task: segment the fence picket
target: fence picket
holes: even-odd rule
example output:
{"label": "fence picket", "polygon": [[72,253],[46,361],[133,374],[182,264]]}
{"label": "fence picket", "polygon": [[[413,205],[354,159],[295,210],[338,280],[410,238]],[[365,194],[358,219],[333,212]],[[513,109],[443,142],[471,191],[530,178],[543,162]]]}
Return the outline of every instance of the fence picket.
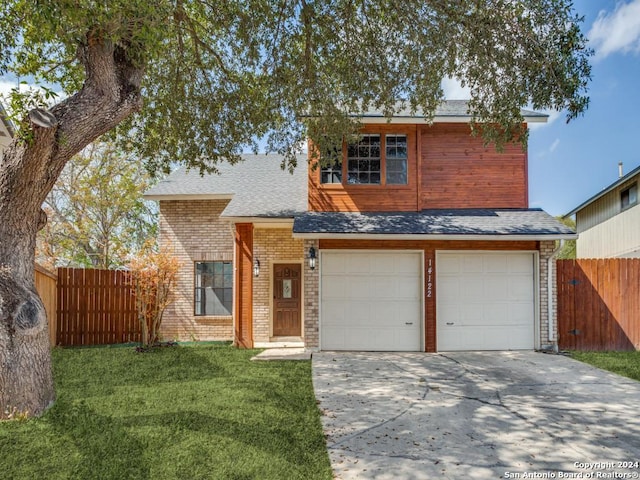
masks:
{"label": "fence picket", "polygon": [[65,346],[76,345],[91,345],[133,342],[140,341],[140,333],[135,306],[132,300],[133,292],[129,284],[129,272],[86,269],[58,268],[57,300],[57,344]]}

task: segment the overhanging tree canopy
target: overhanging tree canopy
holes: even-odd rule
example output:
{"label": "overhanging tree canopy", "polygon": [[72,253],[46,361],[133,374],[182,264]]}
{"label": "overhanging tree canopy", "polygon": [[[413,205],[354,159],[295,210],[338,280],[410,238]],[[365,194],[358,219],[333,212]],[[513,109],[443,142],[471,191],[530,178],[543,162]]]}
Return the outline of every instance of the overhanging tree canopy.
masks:
{"label": "overhanging tree canopy", "polygon": [[482,130],[488,139],[503,141],[521,134],[520,107],[565,109],[569,120],[584,112],[588,104],[586,89],[590,73],[587,44],[569,0],[237,0],[221,1],[199,0],[5,0],[0,8],[0,70],[58,85],[71,95],[50,109],[52,126],[38,126],[33,114],[19,124],[21,137],[0,161],[0,406],[38,414],[53,398],[44,309],[33,288],[33,256],[36,232],[45,222],[40,207],[68,159],[97,137],[115,129],[152,172],[165,170],[177,160],[205,172],[212,170],[220,159],[235,161],[239,152],[267,135],[269,149],[283,153],[292,167],[295,149],[307,132],[320,143],[337,139],[355,127],[345,113],[357,113],[374,106],[391,115],[398,99],[404,99],[409,107],[433,113],[442,95],[441,82],[444,77],[455,77],[471,90],[470,110],[475,120],[499,127]]}

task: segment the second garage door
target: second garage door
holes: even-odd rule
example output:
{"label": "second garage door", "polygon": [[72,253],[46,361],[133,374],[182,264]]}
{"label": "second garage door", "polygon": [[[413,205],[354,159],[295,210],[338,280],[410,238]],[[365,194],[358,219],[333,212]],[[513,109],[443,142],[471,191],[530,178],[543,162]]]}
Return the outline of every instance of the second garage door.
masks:
{"label": "second garage door", "polygon": [[320,326],[321,348],[327,350],[383,351],[421,351],[422,323],[422,254],[413,252],[321,252],[321,314]]}
{"label": "second garage door", "polygon": [[456,350],[501,350],[534,348],[535,314],[534,300],[535,296],[534,282],[535,278],[534,254],[521,252],[489,253],[438,253],[436,266],[437,278],[436,290],[437,300],[437,347],[439,351]]}

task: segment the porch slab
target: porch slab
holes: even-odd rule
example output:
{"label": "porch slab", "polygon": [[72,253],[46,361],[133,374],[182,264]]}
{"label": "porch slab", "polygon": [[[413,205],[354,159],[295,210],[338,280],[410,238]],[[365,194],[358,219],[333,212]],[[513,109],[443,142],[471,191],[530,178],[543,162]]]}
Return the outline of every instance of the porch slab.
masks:
{"label": "porch slab", "polygon": [[312,352],[303,348],[271,348],[265,350],[251,359],[257,361],[286,360],[310,360]]}

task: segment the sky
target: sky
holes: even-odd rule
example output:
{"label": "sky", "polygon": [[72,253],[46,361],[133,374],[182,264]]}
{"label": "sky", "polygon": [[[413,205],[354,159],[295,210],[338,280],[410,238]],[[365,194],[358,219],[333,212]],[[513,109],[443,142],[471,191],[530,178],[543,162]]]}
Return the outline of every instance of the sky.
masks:
{"label": "sky", "polygon": [[[531,207],[540,207],[555,216],[567,213],[618,179],[618,162],[623,162],[624,174],[640,165],[640,0],[575,0],[574,6],[577,13],[584,16],[583,28],[596,55],[592,58],[592,80],[589,87],[590,105],[585,114],[567,124],[564,112],[544,112],[550,115],[547,124],[532,124],[529,143],[529,202]],[[453,80],[443,84],[446,97],[452,99],[465,98],[466,94]],[[8,91],[16,83],[0,78],[0,93]]]}
{"label": "sky", "polygon": [[565,114],[552,113],[547,124],[531,128],[529,144],[529,201],[531,207],[540,207],[553,215],[566,214],[618,179],[618,163],[622,161],[625,174],[640,165],[640,0],[625,1],[605,0],[577,0],[574,4],[577,12],[585,17],[583,28],[596,55],[592,59],[592,79],[589,90],[590,104],[585,114],[567,124]]}

